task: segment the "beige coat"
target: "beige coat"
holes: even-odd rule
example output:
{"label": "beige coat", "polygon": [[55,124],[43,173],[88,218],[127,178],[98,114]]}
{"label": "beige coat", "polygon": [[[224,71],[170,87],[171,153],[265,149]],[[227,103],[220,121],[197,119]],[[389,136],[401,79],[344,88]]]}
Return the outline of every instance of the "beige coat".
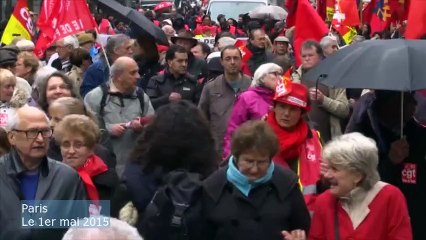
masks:
{"label": "beige coat", "polygon": [[73,81],[75,86],[74,86],[78,93],[80,92],[80,87],[83,80],[83,73],[82,69],[76,66],[72,66],[71,70],[65,74]]}
{"label": "beige coat", "polygon": [[[326,111],[330,113],[330,125],[331,129],[330,130],[332,138],[336,137],[342,134],[340,120],[345,118],[349,116],[350,109],[350,105],[348,100],[346,96],[346,90],[339,88],[329,87],[329,97],[324,96],[324,100],[322,106]],[[292,81],[299,83],[301,82],[302,70],[300,66],[296,71],[292,73]]]}

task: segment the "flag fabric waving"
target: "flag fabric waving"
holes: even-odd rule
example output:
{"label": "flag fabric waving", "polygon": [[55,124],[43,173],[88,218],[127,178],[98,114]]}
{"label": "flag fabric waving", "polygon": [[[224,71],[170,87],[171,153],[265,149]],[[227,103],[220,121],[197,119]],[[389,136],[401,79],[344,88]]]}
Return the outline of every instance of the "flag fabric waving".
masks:
{"label": "flag fabric waving", "polygon": [[411,0],[410,10],[409,11],[407,25],[406,29],[405,36],[408,39],[418,39],[426,35],[426,3],[422,0]]}
{"label": "flag fabric waving", "polygon": [[348,44],[352,42],[353,37],[357,34],[354,26],[358,26],[360,22],[358,13],[357,8],[356,1],[350,0],[336,0],[335,10],[332,22],[333,28],[337,30],[343,38],[346,44]]}
{"label": "flag fabric waving", "polygon": [[7,24],[1,39],[1,42],[7,45],[10,44],[15,36],[19,36],[24,38],[30,41],[34,35],[34,28],[27,4],[27,0],[18,0],[13,12]]}
{"label": "flag fabric waving", "polygon": [[301,62],[300,53],[300,49],[304,41],[311,39],[312,40],[320,41],[329,31],[327,26],[310,3],[306,0],[298,0],[294,38],[294,50],[296,62],[296,66],[299,66]]}
{"label": "flag fabric waving", "polygon": [[282,77],[283,78],[278,79],[276,86],[275,93],[275,98],[279,98],[288,94],[292,91],[291,69],[291,68],[287,70]]}
{"label": "flag fabric waving", "polygon": [[44,0],[41,10],[40,17],[37,24],[41,32],[35,48],[36,55],[40,57],[43,55],[44,50],[57,41],[67,36],[81,32],[86,30],[95,29],[97,25],[92,16],[85,0]]}

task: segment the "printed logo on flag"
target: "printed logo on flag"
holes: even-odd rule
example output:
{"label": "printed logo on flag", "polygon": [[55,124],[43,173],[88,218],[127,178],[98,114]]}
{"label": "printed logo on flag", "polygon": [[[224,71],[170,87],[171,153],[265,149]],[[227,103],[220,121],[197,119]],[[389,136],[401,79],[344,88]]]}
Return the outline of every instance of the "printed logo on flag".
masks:
{"label": "printed logo on flag", "polygon": [[402,182],[408,184],[416,184],[417,165],[412,163],[404,163],[404,166],[401,174],[402,178]]}
{"label": "printed logo on flag", "polygon": [[7,123],[8,118],[8,114],[6,113],[0,113],[0,127],[5,127]]}

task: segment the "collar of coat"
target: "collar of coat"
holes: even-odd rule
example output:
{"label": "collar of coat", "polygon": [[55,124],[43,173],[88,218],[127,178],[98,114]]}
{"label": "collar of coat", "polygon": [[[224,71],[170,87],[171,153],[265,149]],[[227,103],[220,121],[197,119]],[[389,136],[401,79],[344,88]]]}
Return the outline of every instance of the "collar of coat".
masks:
{"label": "collar of coat", "polygon": [[[7,175],[11,176],[15,175],[16,176],[21,174],[27,170],[23,164],[17,152],[13,147],[10,152],[6,155],[4,157],[4,165],[5,163],[6,171]],[[44,157],[41,161],[39,168],[40,172],[44,178],[45,177],[49,174],[49,169],[48,158]]]}
{"label": "collar of coat", "polygon": [[[285,169],[277,165],[276,164],[270,183],[274,188],[278,195],[281,201],[284,201],[287,196],[293,189],[297,187],[297,182],[298,178],[296,174],[289,169]],[[224,191],[225,186],[228,184],[226,173],[228,168],[227,166],[220,169],[204,181],[205,190],[210,197],[217,203]]]}

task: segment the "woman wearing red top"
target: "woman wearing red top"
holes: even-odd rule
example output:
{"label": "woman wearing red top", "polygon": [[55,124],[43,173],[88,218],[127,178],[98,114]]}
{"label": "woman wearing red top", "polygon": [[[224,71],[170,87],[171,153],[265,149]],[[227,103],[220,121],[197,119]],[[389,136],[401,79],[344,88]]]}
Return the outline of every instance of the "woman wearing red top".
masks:
{"label": "woman wearing red top", "polygon": [[308,90],[304,85],[296,83],[290,83],[286,84],[279,82],[276,89],[274,99],[273,110],[267,115],[267,122],[272,128],[279,139],[280,147],[279,153],[273,159],[274,162],[282,166],[291,168],[299,177],[299,186],[303,194],[309,210],[312,211],[316,196],[321,189],[324,189],[321,179],[321,173],[320,169],[321,163],[321,145],[317,131],[310,128],[304,118],[304,114],[310,110],[308,94]]}
{"label": "woman wearing red top", "polygon": [[118,178],[114,169],[109,169],[102,159],[93,152],[98,141],[100,131],[95,122],[85,115],[72,114],[67,116],[55,126],[54,133],[54,137],[60,146],[63,159],[63,162],[76,170],[85,186],[88,199],[97,204],[99,200],[112,200],[115,189],[118,184]]}
{"label": "woman wearing red top", "polygon": [[202,35],[208,37],[213,37],[216,35],[217,31],[217,26],[213,25],[212,25],[210,16],[208,15],[204,15],[202,18],[202,23],[198,25],[194,31],[194,34],[197,35]]}
{"label": "woman wearing red top", "polygon": [[358,133],[352,133],[343,135],[327,144],[323,151],[323,159],[330,165],[324,176],[332,183],[330,189],[317,198],[310,230],[309,239],[314,240],[341,240],[345,239],[368,240],[412,240],[412,232],[405,198],[398,188],[386,183],[379,181],[379,175],[377,171],[378,159],[378,151],[375,141]]}

